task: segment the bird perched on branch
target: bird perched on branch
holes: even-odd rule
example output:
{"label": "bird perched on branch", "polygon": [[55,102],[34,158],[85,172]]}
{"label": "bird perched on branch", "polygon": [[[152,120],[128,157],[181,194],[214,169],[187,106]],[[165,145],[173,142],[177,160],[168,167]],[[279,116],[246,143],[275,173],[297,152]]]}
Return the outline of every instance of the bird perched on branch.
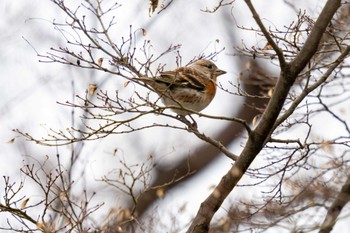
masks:
{"label": "bird perched on branch", "polygon": [[212,62],[208,60],[201,59],[189,65],[190,66],[179,67],[172,71],[161,72],[159,77],[153,78],[141,78],[141,80],[153,89],[161,98],[164,104],[168,107],[176,107],[171,109],[178,114],[184,116],[191,113],[184,109],[188,109],[199,112],[208,106],[216,94],[216,81],[217,77],[226,73],[225,71],[221,70]]}

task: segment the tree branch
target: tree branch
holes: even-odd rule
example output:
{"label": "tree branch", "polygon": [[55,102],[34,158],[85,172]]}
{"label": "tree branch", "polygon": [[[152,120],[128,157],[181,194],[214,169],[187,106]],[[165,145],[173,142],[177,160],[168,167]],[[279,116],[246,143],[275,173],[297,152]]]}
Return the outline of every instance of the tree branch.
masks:
{"label": "tree branch", "polygon": [[[313,28],[301,51],[291,63],[287,63],[285,67],[281,67],[281,72],[273,94],[265,111],[260,122],[250,135],[246,144],[238,159],[224,176],[214,190],[201,205],[197,214],[187,232],[189,233],[208,232],[211,220],[216,212],[241,178],[255,158],[265,145],[266,141],[270,134],[276,120],[280,113],[290,89],[298,75],[307,64],[311,58],[316,52],[321,38],[336,11],[340,6],[340,0],[328,0]],[[247,0],[246,3],[250,2]]]}
{"label": "tree branch", "polygon": [[[176,164],[177,165],[170,168],[166,167],[157,170],[156,178],[152,183],[151,187],[163,185],[169,183],[169,184],[166,188],[168,193],[170,189],[177,187],[183,182],[193,177],[197,174],[197,171],[205,169],[215,159],[220,155],[220,151],[215,147],[208,143],[204,143],[194,150],[189,160],[188,155],[181,155],[177,156],[184,158]],[[268,99],[264,98],[252,97],[257,96],[263,91],[261,83],[248,82],[257,78],[257,70],[263,70],[263,74],[267,71],[258,63],[254,61],[251,72],[247,74],[243,81],[244,90],[249,94],[246,97],[242,108],[236,117],[240,119],[244,119],[248,122],[251,122],[256,115],[262,113],[256,109],[264,109],[267,104]],[[245,127],[241,124],[237,124],[237,122],[231,121],[219,134],[215,139],[223,145],[227,146],[236,140],[236,137],[244,131]],[[142,194],[139,199],[136,208],[137,214],[141,216],[146,212],[148,208],[158,197],[155,190],[153,189]],[[177,177],[181,177],[189,172],[194,172],[190,175],[185,177],[179,182],[171,183],[168,182],[174,179],[174,173]],[[245,59],[241,59],[241,67],[248,61]],[[250,107],[254,104],[255,108]]]}
{"label": "tree branch", "polygon": [[260,18],[253,5],[250,0],[245,0],[246,3],[250,10],[252,14],[254,19],[258,25],[260,29],[264,35],[268,42],[276,53],[278,57],[281,69],[283,70],[286,64],[286,62],[284,58],[284,55],[282,51],[275,42],[268,31],[265,27]]}
{"label": "tree branch", "polygon": [[339,215],[344,207],[350,200],[350,175],[349,175],[345,183],[342,187],[341,190],[328,210],[327,214],[321,226],[319,233],[330,233],[333,228],[336,222],[336,220]]}
{"label": "tree branch", "polygon": [[298,74],[303,70],[315,53],[318,47],[323,35],[332,19],[336,11],[340,8],[341,4],[341,0],[328,0],[325,5],[314,25],[304,45],[301,50],[293,61],[292,61],[291,65],[294,69],[292,71]]}
{"label": "tree branch", "polygon": [[7,206],[0,204],[0,212],[7,212],[17,216],[22,219],[24,219],[34,224],[34,225],[38,225],[38,223],[24,211],[17,208],[13,208],[9,206]]}

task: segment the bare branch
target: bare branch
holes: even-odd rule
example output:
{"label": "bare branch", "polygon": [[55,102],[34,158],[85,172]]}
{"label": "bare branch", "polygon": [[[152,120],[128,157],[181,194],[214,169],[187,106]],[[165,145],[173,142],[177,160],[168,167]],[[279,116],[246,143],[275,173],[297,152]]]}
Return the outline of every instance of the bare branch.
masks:
{"label": "bare branch", "polygon": [[324,7],[322,12],[319,16],[308,39],[300,53],[296,58],[296,61],[292,61],[290,64],[286,64],[285,67],[281,67],[281,71],[279,79],[276,85],[275,90],[267,107],[262,117],[260,122],[250,135],[246,144],[238,159],[224,176],[214,190],[201,205],[197,214],[187,232],[207,232],[209,229],[210,221],[228,195],[236,185],[265,144],[266,140],[273,129],[274,123],[278,116],[279,115],[290,89],[301,70],[306,66],[307,62],[300,54],[307,56],[309,60],[315,53],[321,37],[339,6],[340,6],[340,0],[329,0]]}
{"label": "bare branch", "polygon": [[336,222],[336,220],[340,214],[345,205],[350,201],[350,177],[349,175],[345,183],[342,187],[336,198],[328,209],[327,214],[320,228],[320,229],[319,233],[327,233],[331,232]]}
{"label": "bare branch", "polygon": [[261,20],[253,5],[250,0],[245,0],[245,1],[248,6],[250,10],[253,15],[253,17],[264,35],[268,42],[272,47],[276,53],[278,57],[281,70],[283,71],[285,68],[286,63],[283,52],[282,51],[275,42],[268,31],[267,30]]}

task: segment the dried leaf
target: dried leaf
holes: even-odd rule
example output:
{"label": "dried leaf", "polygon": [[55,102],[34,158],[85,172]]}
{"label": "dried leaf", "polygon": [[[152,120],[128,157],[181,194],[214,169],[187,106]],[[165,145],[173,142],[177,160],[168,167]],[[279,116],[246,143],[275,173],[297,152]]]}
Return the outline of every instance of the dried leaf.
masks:
{"label": "dried leaf", "polygon": [[7,143],[9,144],[13,144],[15,140],[15,138],[10,139]]}
{"label": "dried leaf", "polygon": [[26,198],[26,199],[22,201],[24,202],[22,202],[20,207],[21,209],[25,208],[30,198]]}
{"label": "dried leaf", "polygon": [[142,27],[142,32],[143,36],[146,36],[147,35],[147,31],[143,28]]}
{"label": "dried leaf", "polygon": [[258,122],[260,119],[260,114],[259,114],[255,116],[252,121],[252,125],[255,126]]}
{"label": "dried leaf", "polygon": [[[52,229],[48,228],[44,222],[43,223],[37,222],[36,225],[39,229],[46,233],[50,233],[53,232]],[[56,225],[52,224],[51,227],[53,227]]]}
{"label": "dried leaf", "polygon": [[42,223],[38,222],[36,225],[38,228],[44,230],[42,229],[46,229],[45,225]]}
{"label": "dried leaf", "polygon": [[218,225],[219,225],[222,232],[228,232],[230,231],[231,223],[230,219],[228,218],[221,218],[218,223]]}
{"label": "dried leaf", "polygon": [[99,58],[97,64],[100,66],[102,66],[103,60],[103,58]]}
{"label": "dried leaf", "polygon": [[124,87],[127,87],[130,82],[131,81],[127,81],[124,83]]}
{"label": "dried leaf", "polygon": [[163,198],[165,195],[165,189],[163,188],[159,188],[156,190],[156,194],[158,198]]}
{"label": "dried leaf", "polygon": [[268,43],[263,47],[262,51],[263,50],[272,50],[273,49],[271,45]]}
{"label": "dried leaf", "polygon": [[131,215],[131,213],[129,209],[123,209],[117,214],[116,221],[118,223],[123,222],[130,219]]}
{"label": "dried leaf", "polygon": [[267,93],[269,97],[272,97],[274,90],[275,89],[271,88],[267,91],[269,92]]}
{"label": "dried leaf", "polygon": [[151,15],[155,10],[158,6],[159,0],[150,0],[149,15],[150,17]]}
{"label": "dried leaf", "polygon": [[93,96],[95,92],[97,89],[97,85],[95,84],[89,84],[89,92],[90,96]]}

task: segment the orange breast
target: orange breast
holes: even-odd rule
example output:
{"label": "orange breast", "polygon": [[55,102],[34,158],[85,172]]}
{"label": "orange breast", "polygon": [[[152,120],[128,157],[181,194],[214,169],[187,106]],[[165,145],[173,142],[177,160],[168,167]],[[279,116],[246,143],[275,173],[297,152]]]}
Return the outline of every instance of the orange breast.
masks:
{"label": "orange breast", "polygon": [[208,99],[209,100],[211,101],[214,97],[216,93],[216,83],[212,80],[206,80],[206,86],[207,86],[205,90],[205,94]]}

